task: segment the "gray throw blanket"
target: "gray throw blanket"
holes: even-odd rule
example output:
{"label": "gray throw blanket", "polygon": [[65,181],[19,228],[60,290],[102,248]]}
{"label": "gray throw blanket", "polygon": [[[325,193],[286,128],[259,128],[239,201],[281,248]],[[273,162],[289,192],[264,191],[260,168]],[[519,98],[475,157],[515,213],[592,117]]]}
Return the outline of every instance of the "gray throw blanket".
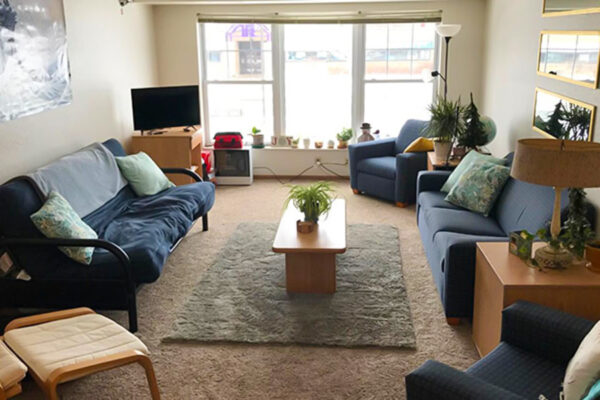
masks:
{"label": "gray throw blanket", "polygon": [[127,182],[121,174],[113,154],[101,144],[95,143],[78,151],[63,157],[27,175],[36,183],[43,194],[47,196],[53,190],[61,194],[70,204],[80,217],[84,217],[97,209],[116,196],[121,189],[126,186]]}

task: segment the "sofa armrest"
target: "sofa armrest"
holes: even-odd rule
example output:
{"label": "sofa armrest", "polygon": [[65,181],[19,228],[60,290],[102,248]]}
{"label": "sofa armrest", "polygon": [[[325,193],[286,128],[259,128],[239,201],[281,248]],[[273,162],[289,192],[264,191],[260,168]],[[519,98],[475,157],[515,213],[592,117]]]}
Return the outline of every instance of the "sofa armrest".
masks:
{"label": "sofa armrest", "polygon": [[519,301],[504,309],[502,319],[502,341],[560,363],[566,364],[573,357],[581,342],[594,325],[592,321],[554,309],[525,301]]}
{"label": "sofa armrest", "polygon": [[405,378],[407,397],[408,400],[493,400],[499,399],[508,400],[524,400],[523,398],[504,389],[489,383],[481,379],[436,361],[429,360],[416,370],[412,372]]}
{"label": "sofa armrest", "polygon": [[418,153],[400,153],[396,155],[396,202],[411,204],[415,202],[416,194],[417,177],[419,172],[427,169],[427,152],[420,152]]}
{"label": "sofa armrest", "polygon": [[440,191],[442,187],[450,175],[452,171],[422,171],[418,173],[417,182],[417,195],[423,192],[428,191]]}
{"label": "sofa armrest", "polygon": [[166,173],[177,174],[183,174],[188,176],[195,180],[197,182],[202,182],[203,180],[197,173],[188,169],[184,168],[161,168],[162,172],[166,174]]}
{"label": "sofa armrest", "polygon": [[351,186],[352,188],[356,188],[357,166],[358,162],[364,159],[369,158],[387,156],[394,156],[395,138],[388,138],[390,139],[385,139],[360,143],[350,145],[348,149]]}
{"label": "sofa armrest", "polygon": [[20,246],[23,247],[33,247],[42,246],[57,247],[61,246],[74,247],[95,247],[104,249],[114,255],[123,271],[128,288],[130,291],[135,289],[129,256],[121,247],[109,241],[101,239],[72,239],[50,238],[0,238],[0,248],[7,248]]}

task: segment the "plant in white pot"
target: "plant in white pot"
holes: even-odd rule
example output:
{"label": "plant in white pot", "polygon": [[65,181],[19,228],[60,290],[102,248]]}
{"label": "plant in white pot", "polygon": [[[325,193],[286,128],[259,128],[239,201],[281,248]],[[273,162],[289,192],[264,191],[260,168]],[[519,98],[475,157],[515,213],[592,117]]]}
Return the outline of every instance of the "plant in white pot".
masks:
{"label": "plant in white pot", "polygon": [[253,128],[252,126],[251,136],[252,134],[253,142],[252,147],[255,148],[264,148],[264,136],[265,135],[261,134],[261,130],[254,126]]}
{"label": "plant in white pot", "polygon": [[438,160],[448,160],[453,146],[454,140],[462,134],[465,128],[463,116],[463,109],[459,101],[453,101],[440,98],[428,108],[431,114],[431,118],[429,122],[425,127],[423,132],[425,136],[433,138],[435,155]]}
{"label": "plant in white pot", "polygon": [[304,214],[304,220],[297,220],[297,230],[301,233],[308,233],[312,232],[317,224],[320,217],[328,213],[332,206],[335,192],[331,182],[320,181],[307,186],[299,185],[294,185],[290,187],[290,191],[285,204],[286,208],[290,202],[300,211]]}

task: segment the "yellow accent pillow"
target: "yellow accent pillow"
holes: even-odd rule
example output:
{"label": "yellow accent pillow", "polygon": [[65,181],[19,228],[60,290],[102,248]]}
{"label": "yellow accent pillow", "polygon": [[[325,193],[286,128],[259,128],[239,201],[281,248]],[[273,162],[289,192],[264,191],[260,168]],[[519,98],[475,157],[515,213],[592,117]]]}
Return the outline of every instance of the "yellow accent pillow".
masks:
{"label": "yellow accent pillow", "polygon": [[426,138],[422,137],[419,137],[410,144],[408,146],[404,151],[404,153],[417,152],[427,152],[435,150],[433,144],[433,139]]}

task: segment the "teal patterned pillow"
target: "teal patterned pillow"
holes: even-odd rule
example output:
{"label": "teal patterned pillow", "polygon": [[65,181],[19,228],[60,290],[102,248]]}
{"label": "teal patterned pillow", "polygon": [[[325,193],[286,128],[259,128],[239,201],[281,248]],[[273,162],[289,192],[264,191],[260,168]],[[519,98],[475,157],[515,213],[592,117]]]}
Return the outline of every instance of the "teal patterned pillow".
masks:
{"label": "teal patterned pillow", "polygon": [[510,171],[508,167],[495,164],[487,161],[473,163],[467,171],[465,171],[456,184],[452,187],[445,200],[453,204],[481,214],[487,217],[502,189],[509,177]]}
{"label": "teal patterned pillow", "polygon": [[[49,195],[46,201],[40,210],[30,216],[31,220],[41,233],[50,238],[75,239],[97,239],[98,237],[95,231],[85,223],[73,209],[66,199],[64,199],[57,191],[52,191]],[[60,247],[61,251],[74,260],[80,263],[90,265],[94,251],[94,247]]]}

